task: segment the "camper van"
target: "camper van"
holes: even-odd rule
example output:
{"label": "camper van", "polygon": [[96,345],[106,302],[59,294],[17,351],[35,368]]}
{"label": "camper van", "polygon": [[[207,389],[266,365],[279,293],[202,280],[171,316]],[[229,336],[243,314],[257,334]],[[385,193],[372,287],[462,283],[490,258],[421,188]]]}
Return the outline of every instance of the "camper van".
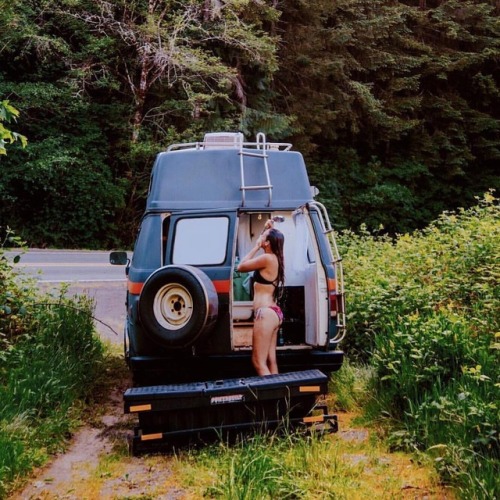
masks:
{"label": "camper van", "polygon": [[[329,375],[341,367],[344,357],[338,345],[346,334],[342,267],[328,213],[323,205],[314,199],[317,189],[310,185],[303,157],[287,143],[267,142],[265,135],[259,132],[254,142],[245,142],[242,133],[208,133],[201,142],[171,145],[166,151],[159,153],[153,165],[146,205],[130,262],[125,252],[111,252],[110,263],[126,265],[127,282],[125,338],[125,357],[135,384],[124,395],[126,412],[137,412],[142,421],[135,440],[167,439],[170,434],[208,427],[248,423],[247,407],[252,404],[250,413],[257,414],[255,404],[273,408],[261,411],[261,419],[275,413],[276,402],[280,400],[290,410],[290,395],[296,391],[295,403],[304,395],[308,402],[299,412],[307,413],[317,396],[325,392]],[[257,377],[251,362],[254,312],[252,306],[252,273],[237,272],[239,261],[255,244],[269,218],[284,235],[285,284],[280,305],[284,313],[277,344],[278,375]],[[181,400],[190,407],[182,418],[164,415],[181,411]],[[193,422],[195,414],[206,415],[208,422]],[[188,414],[190,423],[178,424]],[[203,411],[203,405],[217,410]],[[228,418],[228,406],[235,416]]]}

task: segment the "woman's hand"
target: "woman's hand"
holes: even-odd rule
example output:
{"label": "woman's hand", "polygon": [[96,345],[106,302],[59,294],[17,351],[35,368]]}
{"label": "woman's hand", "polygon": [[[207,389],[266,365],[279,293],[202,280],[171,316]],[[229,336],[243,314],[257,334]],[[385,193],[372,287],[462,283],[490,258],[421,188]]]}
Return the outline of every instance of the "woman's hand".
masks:
{"label": "woman's hand", "polygon": [[270,220],[267,220],[264,227],[264,231],[270,229],[274,227],[274,221],[272,219],[268,219]]}

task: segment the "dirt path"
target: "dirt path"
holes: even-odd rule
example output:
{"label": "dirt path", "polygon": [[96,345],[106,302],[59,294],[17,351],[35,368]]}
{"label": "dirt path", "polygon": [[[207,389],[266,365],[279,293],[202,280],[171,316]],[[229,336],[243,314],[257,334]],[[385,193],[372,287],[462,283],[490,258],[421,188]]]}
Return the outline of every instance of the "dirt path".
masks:
{"label": "dirt path", "polygon": [[90,417],[92,423],[83,426],[73,436],[66,452],[57,456],[45,467],[37,471],[26,487],[11,496],[9,500],[42,500],[57,499],[80,500],[135,498],[173,499],[183,497],[175,486],[163,490],[165,478],[171,476],[168,466],[160,468],[151,466],[148,457],[132,457],[128,452],[128,437],[131,435],[135,419],[123,414],[122,392],[130,385],[127,376],[122,376],[113,389],[92,407],[96,415]]}

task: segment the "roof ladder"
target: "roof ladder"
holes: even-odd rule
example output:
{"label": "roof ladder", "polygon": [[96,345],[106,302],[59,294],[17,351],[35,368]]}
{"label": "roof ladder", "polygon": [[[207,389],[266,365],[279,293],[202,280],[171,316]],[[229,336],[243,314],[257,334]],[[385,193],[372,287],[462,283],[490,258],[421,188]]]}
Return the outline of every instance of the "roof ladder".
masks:
{"label": "roof ladder", "polygon": [[[261,132],[256,135],[257,150],[260,151],[255,153],[246,151],[243,150],[243,144],[241,144],[238,154],[240,155],[240,162],[241,184],[240,190],[242,191],[242,207],[245,207],[246,195],[246,191],[268,190],[268,202],[267,206],[271,206],[272,196],[272,190],[273,186],[271,184],[268,166],[266,150],[267,148],[265,134]],[[263,161],[267,184],[263,185],[252,185],[248,186],[245,184],[244,165],[244,157],[250,157],[261,158]]]}

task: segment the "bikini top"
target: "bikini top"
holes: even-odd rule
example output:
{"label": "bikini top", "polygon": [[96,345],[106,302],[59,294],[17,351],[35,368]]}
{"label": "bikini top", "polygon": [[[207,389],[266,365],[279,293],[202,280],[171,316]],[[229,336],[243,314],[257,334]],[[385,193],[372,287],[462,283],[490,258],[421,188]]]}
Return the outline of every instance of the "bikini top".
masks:
{"label": "bikini top", "polygon": [[274,281],[270,281],[266,279],[261,275],[259,270],[258,269],[254,271],[253,278],[254,282],[260,283],[261,284],[278,286],[276,284],[277,277]]}

